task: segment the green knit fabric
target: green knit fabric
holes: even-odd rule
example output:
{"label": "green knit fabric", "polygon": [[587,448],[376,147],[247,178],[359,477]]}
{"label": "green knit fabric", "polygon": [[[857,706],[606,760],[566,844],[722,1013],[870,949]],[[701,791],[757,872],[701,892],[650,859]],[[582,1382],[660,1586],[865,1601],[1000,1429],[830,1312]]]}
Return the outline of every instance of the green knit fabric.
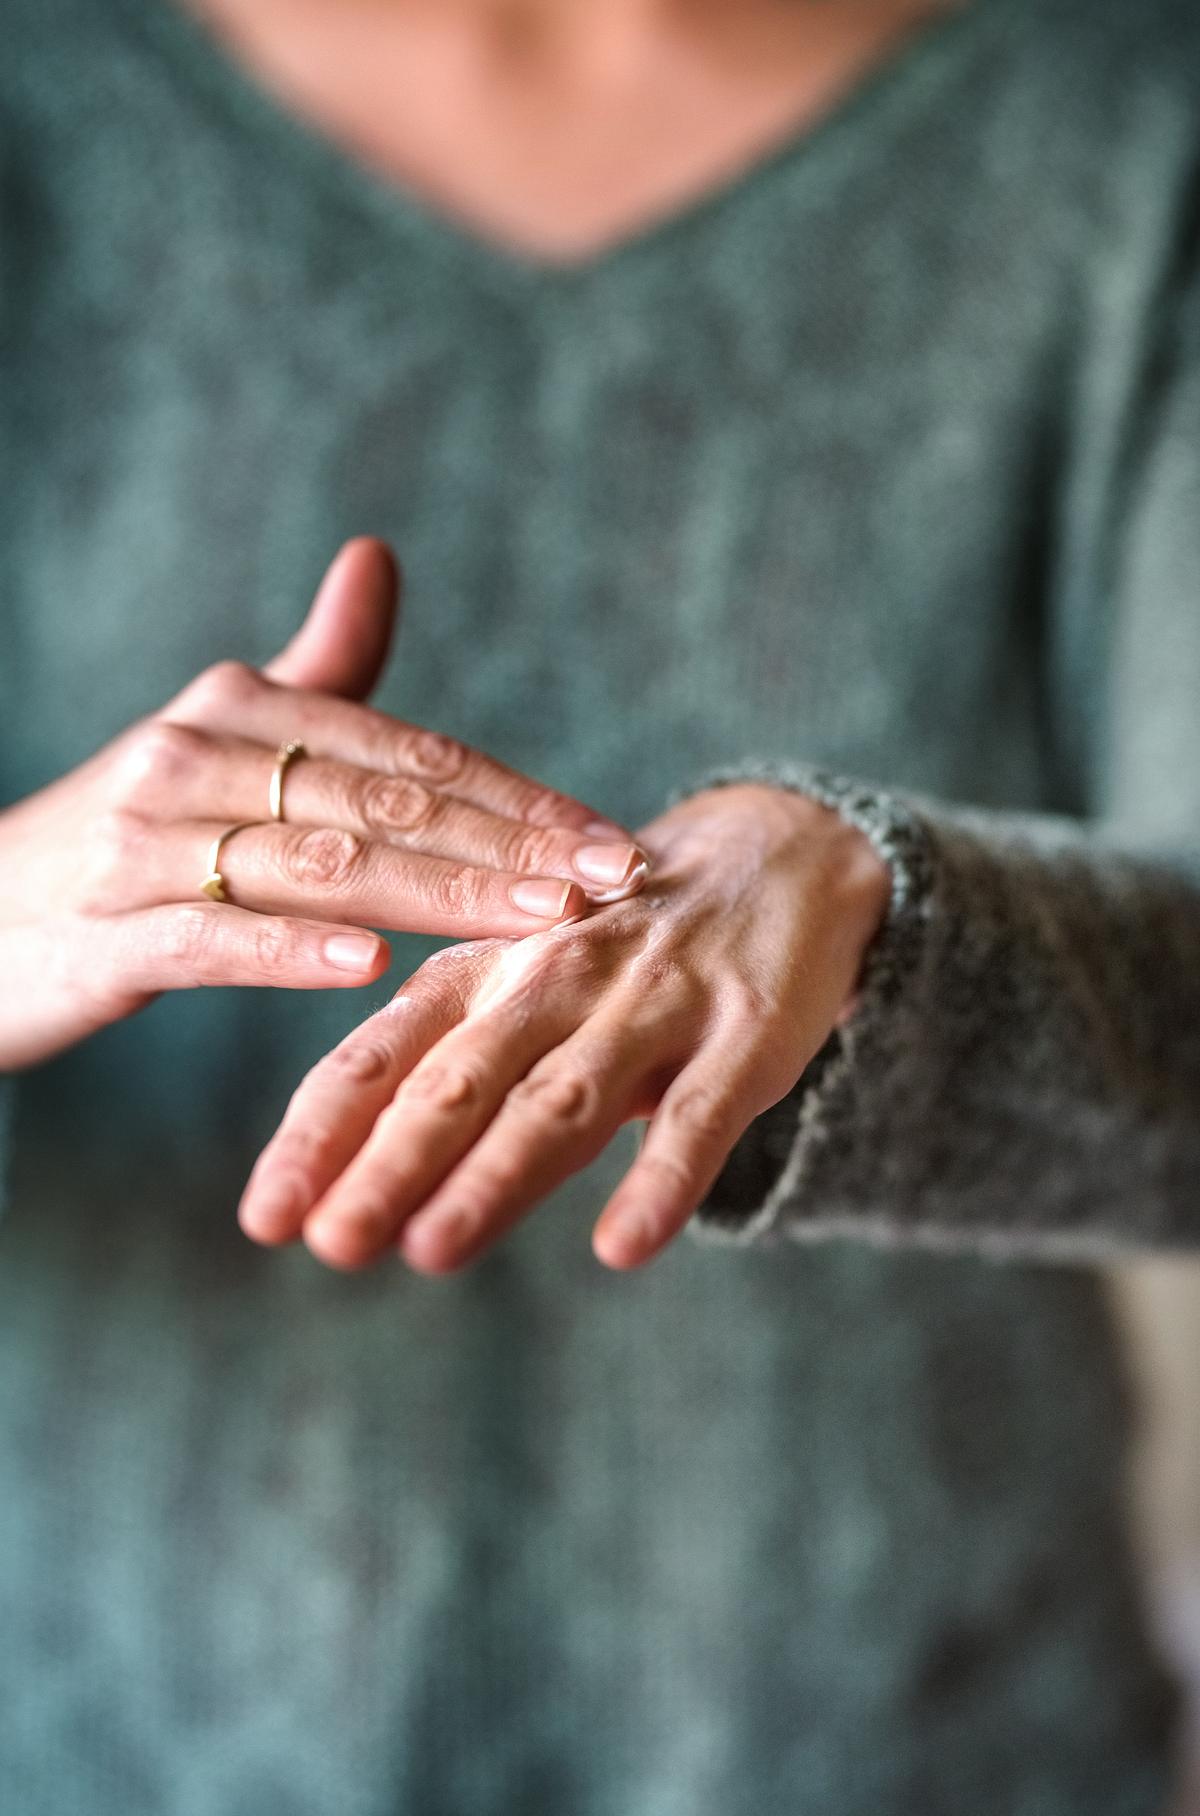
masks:
{"label": "green knit fabric", "polygon": [[[1197,270],[1200,22],[1188,0],[978,0],[912,43],[820,128],[675,220],[568,274],[507,255],[402,197],[282,112],[164,0],[8,0],[0,65],[0,799],[15,799],[69,767],[222,654],[263,661],[287,638],[338,540],[365,529],[393,539],[410,575],[405,627],[381,704],[466,739],[636,825],[705,780],[758,772],[829,799],[877,839],[897,882],[859,1013],[788,1099],[747,1132],[692,1231],[643,1274],[615,1277],[590,1257],[588,1228],[632,1146],[629,1138],[464,1275],[428,1281],[398,1265],[353,1278],[245,1242],[232,1218],[239,1186],[301,1072],[384,995],[182,994],[17,1082],[0,1274],[0,1809],[28,1816],[632,1816],[1162,1816],[1174,1700],[1144,1630],[1123,1512],[1127,1399],[1096,1255],[1200,1242],[1200,274]],[[397,978],[431,946],[397,939]]]}

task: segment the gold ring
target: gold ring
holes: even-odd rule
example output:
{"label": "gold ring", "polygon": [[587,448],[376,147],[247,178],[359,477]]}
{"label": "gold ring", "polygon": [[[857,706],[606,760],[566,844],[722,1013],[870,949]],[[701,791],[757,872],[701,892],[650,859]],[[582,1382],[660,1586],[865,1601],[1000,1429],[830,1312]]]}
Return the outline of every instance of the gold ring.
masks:
{"label": "gold ring", "polygon": [[200,885],[200,892],[211,900],[224,903],[229,900],[224,879],[219,867],[221,850],[225,843],[237,832],[255,825],[260,822],[242,822],[229,827],[218,834],[211,844],[208,855],[208,873]]}
{"label": "gold ring", "polygon": [[294,760],[307,754],[303,741],[296,739],[282,743],[276,752],[275,763],[270,783],[269,796],[270,816],[273,821],[284,821],[283,796],[284,778],[289,767]]}

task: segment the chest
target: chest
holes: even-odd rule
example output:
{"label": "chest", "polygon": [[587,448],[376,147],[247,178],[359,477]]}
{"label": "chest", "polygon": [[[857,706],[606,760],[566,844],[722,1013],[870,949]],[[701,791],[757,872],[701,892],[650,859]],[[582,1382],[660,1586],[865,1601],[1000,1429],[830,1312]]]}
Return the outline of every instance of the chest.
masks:
{"label": "chest", "polygon": [[[247,139],[209,133],[170,96],[157,114],[140,88],[142,119],[112,118],[81,171],[29,176],[40,237],[11,310],[9,343],[22,406],[5,418],[6,656],[4,786],[16,794],[61,772],[221,655],[264,661],[288,637],[336,543],[364,530],[392,539],[409,574],[407,617],[383,705],[466,738],[637,821],[700,769],[747,755],[814,758],[852,771],[976,799],[1027,799],[1037,788],[1037,636],[1044,523],[1049,290],[1011,283],[1013,258],[1041,259],[993,209],[966,220],[936,200],[915,206],[888,158],[826,165],[823,184],[798,159],[657,240],[572,278],[517,274],[463,240],[325,185],[314,192],[286,159],[247,162]],[[995,244],[1009,259],[1010,300],[995,307]]]}

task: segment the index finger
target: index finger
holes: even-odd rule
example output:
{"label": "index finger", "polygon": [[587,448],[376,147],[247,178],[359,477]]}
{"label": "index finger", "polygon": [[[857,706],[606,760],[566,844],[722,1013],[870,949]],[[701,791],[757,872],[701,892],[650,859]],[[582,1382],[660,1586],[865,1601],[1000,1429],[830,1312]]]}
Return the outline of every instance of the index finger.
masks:
{"label": "index finger", "polygon": [[455,738],[400,721],[372,707],[275,682],[247,665],[230,661],[207,670],[164,710],[164,719],[274,744],[299,738],[311,755],[352,763],[390,775],[409,777],[505,816],[539,826],[556,826],[629,840],[629,832],[579,800],[531,778]]}
{"label": "index finger", "polygon": [[269,1245],[295,1240],[312,1206],[334,1184],[368,1138],[378,1118],[402,1080],[427,1051],[463,1017],[471,984],[489,942],[447,948],[397,991],[392,1001],[353,1030],[307,1074],[294,1092],[279,1128],[261,1153],[244,1190],[239,1209],[240,1227],[254,1240]]}

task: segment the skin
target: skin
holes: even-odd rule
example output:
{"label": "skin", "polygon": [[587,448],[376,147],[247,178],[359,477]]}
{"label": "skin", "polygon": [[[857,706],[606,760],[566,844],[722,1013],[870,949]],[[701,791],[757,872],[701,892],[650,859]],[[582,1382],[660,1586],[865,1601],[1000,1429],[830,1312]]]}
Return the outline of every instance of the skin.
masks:
{"label": "skin", "polygon": [[[300,634],[262,673],[235,662],[220,663],[79,768],[0,815],[0,867],[7,880],[0,906],[0,1069],[32,1065],[144,1006],[163,990],[225,984],[317,989],[371,983],[387,968],[389,948],[372,927],[463,935],[519,935],[571,921],[595,898],[614,899],[641,886],[645,862],[629,836],[588,808],[450,739],[388,718],[359,703],[374,685],[387,653],[396,604],[397,570],[386,545],[365,538],[348,544],[331,567]],[[268,789],[279,744],[300,736],[310,752],[286,771],[283,825],[268,820]],[[258,820],[226,843],[219,858],[231,900],[214,903],[199,893],[211,841],[222,828]]]}
{"label": "skin", "polygon": [[[0,819],[0,855],[25,882],[0,923],[0,955],[22,983],[0,1022],[0,1063],[30,1063],[166,989],[204,982],[275,982],[297,987],[374,979],[385,964],[381,941],[360,948],[358,972],[333,975],[327,923],[369,920],[476,936],[430,962],[305,1080],[248,1185],[239,1217],[260,1242],[304,1241],[335,1267],[361,1267],[397,1248],[412,1267],[435,1274],[470,1262],[633,1117],[650,1120],[640,1156],[595,1225],[593,1249],[608,1266],[635,1267],[660,1251],[685,1224],[748,1122],[787,1092],[848,1007],[889,898],[888,873],[863,836],[803,797],[760,786],[711,791],[661,816],[638,836],[654,865],[647,889],[628,840],[626,899],[592,911],[579,881],[578,845],[589,811],[412,728],[393,728],[334,697],[362,698],[375,676],[370,660],[355,666],[319,611],[316,626],[262,676],[224,664],[82,771]],[[568,264],[596,256],[720,187],[823,114],[902,38],[944,7],[929,0],[571,0],[184,0],[269,89],[379,174],[518,256]],[[226,849],[240,907],[183,906],[205,832],[254,812],[278,740],[300,734],[320,758],[289,776],[289,805],[313,830],[243,833]],[[577,880],[532,932],[496,867]],[[393,846],[412,844],[416,825],[422,862],[401,872]],[[206,776],[184,803],[181,780]]]}
{"label": "skin", "polygon": [[217,38],[283,102],[381,176],[514,255],[549,264],[581,263],[639,234],[726,184],[826,113],[906,36],[960,0],[432,0],[164,0],[188,5]]}
{"label": "skin", "polygon": [[[320,1260],[359,1268],[397,1249],[412,1267],[435,1274],[470,1262],[556,1185],[595,1156],[625,1120],[650,1118],[642,1154],[594,1228],[594,1252],[611,1267],[634,1267],[660,1251],[684,1225],[750,1120],[788,1091],[846,1008],[889,897],[888,874],[863,837],[810,801],[757,786],[716,791],[673,810],[637,835],[654,862],[649,886],[636,898],[518,943],[474,941],[436,957],[308,1077],[256,1169],[239,1210],[243,1229],[261,1243],[303,1239]],[[893,45],[945,7],[931,0],[570,0],[189,0],[213,32],[281,101],[386,179],[516,256],[566,265],[597,256],[726,183],[833,106]]]}
{"label": "skin", "polygon": [[593,1227],[596,1258],[618,1270],[648,1262],[680,1232],[751,1120],[787,1093],[851,1004],[864,957],[887,911],[890,875],[863,835],[800,794],[748,784],[702,792],[642,829],[638,840],[652,856],[651,880],[639,895],[572,925],[513,942],[474,942],[439,953],[306,1077],[251,1177],[239,1211],[243,1230],[263,1244],[303,1239],[316,1257],[338,1268],[361,1268],[396,1249],[414,1270],[438,1275],[479,1257],[553,1188],[596,1157],[624,1121],[650,1119],[640,1154]]}

